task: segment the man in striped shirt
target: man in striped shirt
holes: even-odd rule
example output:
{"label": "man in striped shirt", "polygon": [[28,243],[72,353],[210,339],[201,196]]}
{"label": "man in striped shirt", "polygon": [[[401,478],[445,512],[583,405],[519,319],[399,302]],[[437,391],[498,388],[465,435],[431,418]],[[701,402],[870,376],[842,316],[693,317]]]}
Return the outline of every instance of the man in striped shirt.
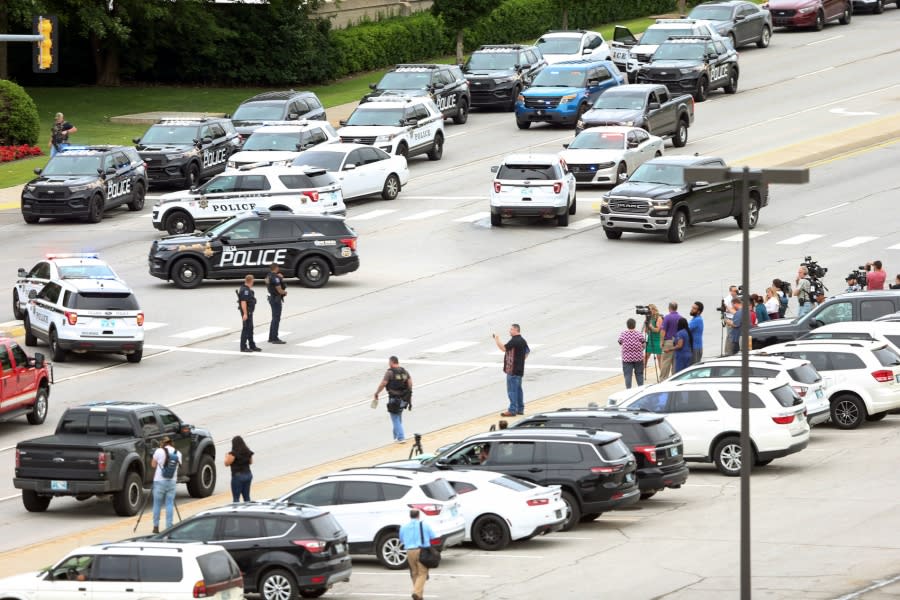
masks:
{"label": "man in striped shirt", "polygon": [[638,386],[644,385],[644,368],[643,364],[644,350],[644,339],[643,334],[635,329],[636,325],[635,319],[629,318],[626,323],[627,329],[621,332],[618,338],[618,342],[621,347],[622,362],[626,388],[631,388],[633,374]]}

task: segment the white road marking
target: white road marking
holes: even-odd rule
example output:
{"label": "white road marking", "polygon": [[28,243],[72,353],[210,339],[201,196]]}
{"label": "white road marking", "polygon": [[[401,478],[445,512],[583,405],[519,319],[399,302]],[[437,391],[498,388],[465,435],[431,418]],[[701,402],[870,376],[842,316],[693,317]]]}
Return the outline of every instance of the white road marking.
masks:
{"label": "white road marking", "polygon": [[454,341],[426,350],[425,353],[447,353],[457,351],[477,344],[477,342],[465,341]]}
{"label": "white road marking", "polygon": [[406,344],[414,340],[406,338],[393,338],[370,344],[361,348],[364,350],[383,350],[397,347]]}
{"label": "white road marking", "polygon": [[896,244],[894,245],[890,246],[886,249],[891,250],[900,250],[900,244]]}
{"label": "white road marking", "polygon": [[846,248],[853,247],[859,245],[878,239],[876,236],[856,236],[832,245],[833,247],[842,248]]}
{"label": "white road marking", "polygon": [[[742,242],[743,238],[742,233],[738,233],[720,239],[720,241],[731,242]],[[754,230],[749,232],[749,238],[751,239],[759,237],[765,235],[770,232],[765,231]]]}
{"label": "white road marking", "polygon": [[226,331],[226,328],[213,326],[209,326],[207,327],[203,327],[171,335],[171,337],[183,339],[195,339],[207,336],[224,331]]}
{"label": "white road marking", "polygon": [[900,581],[900,575],[897,575],[889,579],[880,580],[860,590],[837,598],[836,600],[853,600],[864,597],[869,592],[879,589]]}
{"label": "white road marking", "polygon": [[405,221],[422,220],[448,212],[448,210],[444,209],[432,209],[409,215],[401,218],[400,221]]}
{"label": "white road marking", "polygon": [[804,215],[805,217],[809,217],[818,215],[835,209],[840,208],[849,204],[849,202],[845,202],[823,209]]}
{"label": "white road marking", "polygon": [[579,346],[570,350],[559,353],[553,354],[552,357],[557,358],[575,358],[589,354],[604,349],[606,346],[594,346],[589,345],[585,346]]}
{"label": "white road marking", "polygon": [[776,244],[781,245],[800,245],[825,236],[818,234],[801,234],[799,235],[776,242]]}
{"label": "white road marking", "polygon": [[842,115],[847,116],[874,116],[880,114],[872,111],[850,111],[842,107],[838,107],[829,110],[830,113]]}
{"label": "white road marking", "polygon": [[471,223],[483,219],[487,218],[491,215],[489,211],[484,211],[482,212],[474,213],[460,218],[454,219],[454,222],[462,222]]}
{"label": "white road marking", "polygon": [[577,230],[586,228],[601,223],[601,219],[597,218],[585,218],[574,222],[569,225],[569,229],[575,229]]}
{"label": "white road marking", "polygon": [[306,347],[319,348],[334,344],[351,338],[353,336],[339,335],[328,335],[302,342],[295,345],[302,347]]}
{"label": "white road marking", "polygon": [[144,330],[147,331],[158,329],[164,327],[168,325],[167,323],[147,321],[145,321],[143,325]]}
{"label": "white road marking", "polygon": [[[839,39],[845,37],[841,34],[830,37],[822,39],[804,44],[807,46],[815,45],[831,41]],[[829,67],[832,68],[834,67]]]}
{"label": "white road marking", "polygon": [[415,196],[410,196],[404,195],[403,198],[409,200],[423,201],[434,200],[488,200],[488,196]]}
{"label": "white road marking", "polygon": [[395,209],[377,209],[356,215],[350,216],[345,219],[348,220],[369,220],[383,216],[393,213],[398,211]]}
{"label": "white road marking", "polygon": [[829,71],[834,69],[836,67],[830,66],[825,68],[814,71],[799,75],[795,77],[796,79],[803,78]]}
{"label": "white road marking", "polygon": [[[538,348],[546,346],[546,343],[530,343],[529,341],[528,346],[532,352]],[[490,350],[486,351],[485,354],[497,356],[500,352],[498,348],[493,344],[490,349]]]}

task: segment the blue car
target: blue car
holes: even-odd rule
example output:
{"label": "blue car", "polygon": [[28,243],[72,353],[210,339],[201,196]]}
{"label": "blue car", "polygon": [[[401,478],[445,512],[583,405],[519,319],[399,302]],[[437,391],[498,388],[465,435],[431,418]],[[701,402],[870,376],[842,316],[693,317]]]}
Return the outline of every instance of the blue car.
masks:
{"label": "blue car", "polygon": [[516,123],[520,129],[528,129],[532,122],[545,122],[556,124],[574,126],[581,115],[591,107],[599,95],[607,89],[624,84],[625,78],[610,60],[577,60],[557,63],[544,68],[535,78],[531,85],[519,95],[515,105]]}

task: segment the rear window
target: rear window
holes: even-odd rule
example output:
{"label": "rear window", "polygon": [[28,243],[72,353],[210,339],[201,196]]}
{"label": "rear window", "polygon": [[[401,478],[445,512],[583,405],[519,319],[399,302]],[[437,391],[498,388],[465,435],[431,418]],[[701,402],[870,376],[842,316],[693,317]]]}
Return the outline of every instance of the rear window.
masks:
{"label": "rear window", "polygon": [[338,522],[331,513],[325,513],[311,518],[306,521],[307,528],[317,537],[325,539],[331,539],[343,535],[344,531]]}
{"label": "rear window", "polygon": [[538,486],[537,485],[519,479],[507,476],[503,476],[492,480],[491,483],[517,492],[522,492],[531,490]]}
{"label": "rear window", "polygon": [[885,335],[884,337],[892,344],[896,347],[900,348],[900,335]]}
{"label": "rear window", "polygon": [[786,407],[790,407],[796,405],[801,404],[802,400],[797,395],[789,385],[783,385],[772,390],[772,393],[781,406]]}
{"label": "rear window", "polygon": [[207,586],[227,582],[237,578],[241,575],[237,566],[226,551],[222,550],[196,557],[203,576],[203,578]]}
{"label": "rear window", "polygon": [[134,433],[133,427],[129,418],[123,414],[100,412],[79,411],[65,414],[58,425],[57,433],[69,433],[76,434],[128,436]]}
{"label": "rear window", "polygon": [[617,440],[603,444],[598,444],[597,447],[602,457],[607,461],[617,461],[626,458],[631,454],[629,448],[619,438]]}
{"label": "rear window", "polygon": [[318,233],[324,236],[350,236],[355,235],[342,220],[323,220],[321,221],[311,221],[304,224],[304,231],[311,233]]}
{"label": "rear window", "polygon": [[879,361],[882,366],[893,366],[900,365],[900,356],[893,350],[886,347],[873,350],[873,353]]}
{"label": "rear window", "polygon": [[810,364],[806,364],[788,370],[788,373],[791,379],[800,383],[809,384],[816,383],[821,381],[821,377],[817,370]]}
{"label": "rear window", "polygon": [[644,424],[640,429],[647,437],[650,441],[668,440],[677,433],[670,423],[664,420]]}
{"label": "rear window", "polygon": [[552,165],[526,165],[504,164],[500,168],[497,174],[497,179],[506,180],[551,180],[556,179],[556,174]]}
{"label": "rear window", "polygon": [[[725,390],[719,391],[727,404],[733,408],[739,409],[742,405],[741,398],[741,391]],[[749,393],[749,408],[764,408],[764,405],[760,398],[754,393]]]}
{"label": "rear window", "polygon": [[438,479],[434,481],[420,486],[422,490],[428,498],[440,501],[447,501],[453,499],[456,495],[456,493],[452,486],[445,479]]}
{"label": "rear window", "polygon": [[125,293],[101,292],[78,292],[80,293],[68,295],[67,308],[86,310],[139,310],[139,305],[133,294],[129,292]]}
{"label": "rear window", "polygon": [[138,561],[139,567],[139,580],[143,582],[180,582],[183,577],[182,560],[178,557],[150,556],[141,556]]}

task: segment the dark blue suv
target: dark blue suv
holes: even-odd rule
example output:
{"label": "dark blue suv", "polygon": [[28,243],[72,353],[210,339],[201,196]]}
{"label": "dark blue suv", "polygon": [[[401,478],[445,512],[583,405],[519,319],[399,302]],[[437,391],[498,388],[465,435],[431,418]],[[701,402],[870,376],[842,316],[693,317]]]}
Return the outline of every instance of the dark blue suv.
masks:
{"label": "dark blue suv", "polygon": [[535,78],[531,85],[520,94],[516,102],[515,110],[517,126],[521,129],[528,129],[533,121],[574,126],[582,114],[589,109],[600,94],[607,89],[624,84],[624,77],[613,63],[607,60],[578,60],[557,63],[544,68]]}

